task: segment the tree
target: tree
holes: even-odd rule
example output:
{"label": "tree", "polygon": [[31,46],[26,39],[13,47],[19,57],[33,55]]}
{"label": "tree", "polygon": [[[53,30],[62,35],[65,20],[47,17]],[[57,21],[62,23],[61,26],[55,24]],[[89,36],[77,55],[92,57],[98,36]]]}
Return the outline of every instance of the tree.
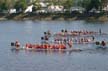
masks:
{"label": "tree", "polygon": [[62,5],[67,9],[69,10],[73,5],[73,1],[75,0],[68,0],[64,1]]}
{"label": "tree", "polygon": [[0,12],[4,12],[2,11],[7,10],[7,6],[5,2],[1,3],[0,4]]}
{"label": "tree", "polygon": [[14,8],[18,11],[23,11],[27,6],[26,0],[21,0],[23,1],[17,1],[14,6]]}
{"label": "tree", "polygon": [[15,1],[16,0],[6,0],[5,2],[7,6],[8,9],[13,8]]}
{"label": "tree", "polygon": [[40,10],[41,8],[40,2],[41,1],[37,0],[36,1],[35,0],[33,4],[35,9],[36,10]]}
{"label": "tree", "polygon": [[89,11],[94,8],[97,10],[99,10],[101,6],[101,0],[83,0],[82,3],[82,7],[83,7],[87,10],[85,11]]}

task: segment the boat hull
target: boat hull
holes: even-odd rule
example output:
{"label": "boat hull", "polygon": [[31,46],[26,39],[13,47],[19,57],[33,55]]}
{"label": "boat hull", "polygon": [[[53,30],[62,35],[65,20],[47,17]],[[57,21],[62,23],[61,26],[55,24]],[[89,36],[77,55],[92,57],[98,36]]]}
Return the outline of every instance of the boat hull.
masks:
{"label": "boat hull", "polygon": [[22,47],[18,48],[15,47],[10,50],[21,50],[34,51],[73,51],[77,52],[78,51],[82,51],[82,50],[78,48],[74,48],[62,49],[41,49],[29,48],[23,48],[25,47],[21,48]]}

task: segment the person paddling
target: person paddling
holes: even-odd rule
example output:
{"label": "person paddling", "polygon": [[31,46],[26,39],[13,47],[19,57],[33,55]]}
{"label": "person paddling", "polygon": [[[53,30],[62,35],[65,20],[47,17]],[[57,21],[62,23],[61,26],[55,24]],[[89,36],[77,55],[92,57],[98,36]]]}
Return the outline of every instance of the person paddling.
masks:
{"label": "person paddling", "polygon": [[11,46],[15,46],[15,43],[13,42],[11,42]]}
{"label": "person paddling", "polygon": [[70,48],[72,47],[72,40],[69,40],[68,43],[67,43]]}
{"label": "person paddling", "polygon": [[106,46],[106,44],[103,40],[101,43],[102,46]]}
{"label": "person paddling", "polygon": [[101,44],[102,48],[106,48],[106,44],[105,41],[102,41]]}
{"label": "person paddling", "polygon": [[101,29],[99,29],[99,33],[101,36],[102,31],[101,33]]}
{"label": "person paddling", "polygon": [[16,48],[20,47],[20,42],[19,44],[18,39],[15,43],[15,47],[18,47]]}

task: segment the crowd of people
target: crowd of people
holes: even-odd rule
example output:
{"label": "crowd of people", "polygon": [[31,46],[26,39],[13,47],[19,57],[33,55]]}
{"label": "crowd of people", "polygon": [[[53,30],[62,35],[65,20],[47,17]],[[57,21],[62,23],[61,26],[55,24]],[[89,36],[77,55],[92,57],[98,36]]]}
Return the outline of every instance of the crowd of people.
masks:
{"label": "crowd of people", "polygon": [[[24,47],[27,48],[34,48],[39,49],[37,48],[41,49],[39,48],[44,49],[66,49],[67,47],[67,46],[71,48],[72,47],[74,43],[80,43],[78,44],[83,43],[81,44],[86,43],[92,43],[95,39],[95,37],[93,35],[89,37],[87,36],[82,36],[84,37],[80,36],[74,37],[76,36],[72,37],[74,36],[69,37],[71,36],[53,36],[54,34],[53,35],[49,29],[48,31],[44,32],[44,34],[41,38],[41,43],[40,44],[36,44],[26,43]],[[19,48],[21,46],[19,41],[17,39],[15,42],[11,42],[11,46],[16,46],[14,47]],[[87,34],[90,33],[88,34],[94,33],[92,31],[88,32],[90,31],[83,32],[79,31],[73,31],[73,33],[83,33]],[[96,42],[96,45],[106,46],[106,42],[104,41],[103,40],[100,44],[100,42]],[[70,32],[67,30],[61,30],[61,32],[59,33],[63,34],[67,34]],[[52,37],[54,38],[50,40],[51,37]],[[52,40],[54,41],[51,41]]]}
{"label": "crowd of people", "polygon": [[102,42],[97,41],[96,44],[97,45],[102,48],[106,48],[106,42],[104,41],[100,41]]}
{"label": "crowd of people", "polygon": [[98,31],[100,32],[90,31],[85,30],[75,31],[69,31],[65,29],[66,30],[62,29],[61,31],[55,34],[55,36],[59,36],[57,35],[62,36],[82,36],[86,35],[84,36],[91,35],[97,35],[97,34],[102,32]]}

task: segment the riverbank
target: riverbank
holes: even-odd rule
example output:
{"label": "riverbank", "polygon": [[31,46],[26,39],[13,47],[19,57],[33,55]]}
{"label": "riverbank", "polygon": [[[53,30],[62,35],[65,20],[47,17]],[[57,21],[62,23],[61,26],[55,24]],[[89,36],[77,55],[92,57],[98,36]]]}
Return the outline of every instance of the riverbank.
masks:
{"label": "riverbank", "polygon": [[93,22],[96,21],[104,22],[108,21],[108,17],[106,14],[102,14],[98,13],[100,14],[92,13],[81,13],[83,14],[77,13],[57,13],[51,14],[53,13],[49,14],[51,13],[44,14],[46,13],[38,13],[40,14],[32,13],[25,13],[27,14],[21,13],[17,13],[15,14],[0,14],[0,20],[44,20],[48,21],[55,20],[67,20],[71,21],[76,20],[80,20],[93,21]]}

